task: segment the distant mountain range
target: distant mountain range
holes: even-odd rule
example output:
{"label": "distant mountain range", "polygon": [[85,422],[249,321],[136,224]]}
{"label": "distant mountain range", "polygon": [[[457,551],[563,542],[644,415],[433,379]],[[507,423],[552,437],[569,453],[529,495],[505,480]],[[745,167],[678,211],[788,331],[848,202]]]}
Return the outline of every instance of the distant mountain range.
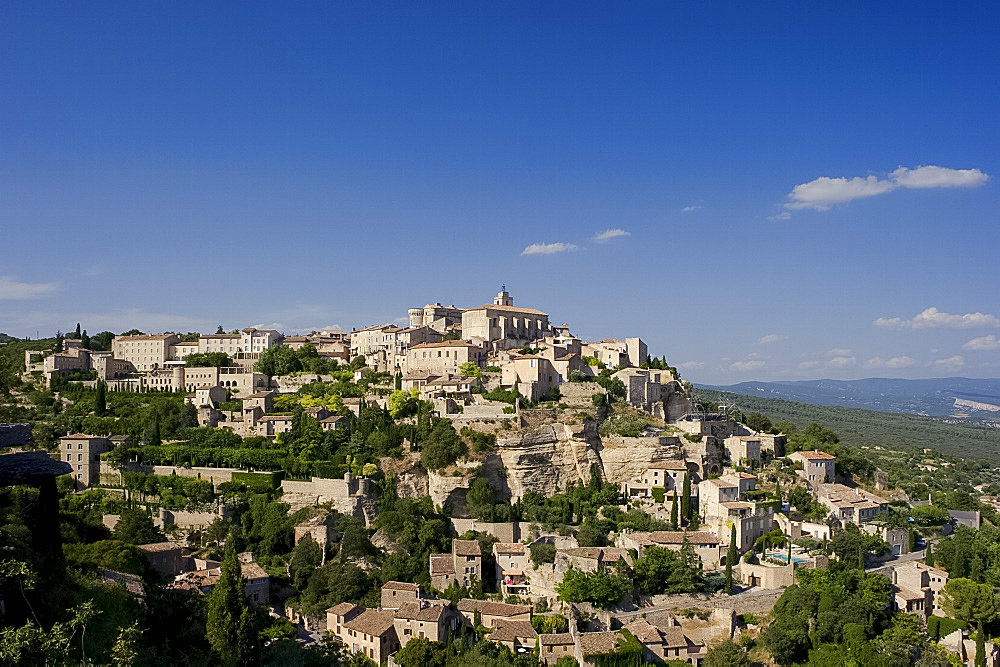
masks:
{"label": "distant mountain range", "polygon": [[954,377],[946,378],[913,380],[903,379],[873,378],[854,380],[819,380],[776,382],[745,382],[729,386],[695,385],[702,388],[764,398],[776,398],[815,405],[851,407],[883,412],[926,415],[963,423],[1000,424],[1000,379],[974,379]]}

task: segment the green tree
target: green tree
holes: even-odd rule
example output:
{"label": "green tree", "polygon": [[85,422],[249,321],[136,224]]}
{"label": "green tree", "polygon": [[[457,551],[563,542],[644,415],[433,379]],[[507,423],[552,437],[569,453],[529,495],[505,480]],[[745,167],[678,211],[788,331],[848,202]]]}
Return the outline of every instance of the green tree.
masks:
{"label": "green tree", "polygon": [[394,659],[401,667],[444,667],[448,655],[446,647],[442,643],[430,640],[424,637],[410,639],[402,649],[395,654]]}
{"label": "green tree", "polygon": [[253,369],[270,377],[286,375],[302,370],[302,364],[294,350],[284,346],[272,346],[261,353],[260,357]]}
{"label": "green tree", "polygon": [[750,663],[749,657],[746,651],[731,639],[727,639],[710,648],[706,654],[702,662],[702,667],[749,667]]}
{"label": "green tree", "polygon": [[300,591],[305,589],[313,572],[322,565],[323,557],[323,548],[308,534],[298,542],[293,550],[289,565],[289,573],[294,587]]}
{"label": "green tree", "polygon": [[465,445],[450,422],[445,419],[437,419],[430,432],[422,443],[421,462],[427,470],[438,470],[454,463],[466,450]]}
{"label": "green tree", "polygon": [[737,536],[735,523],[731,527],[730,543],[727,551],[725,573],[725,590],[727,594],[732,594],[733,576],[733,568],[738,559]]}
{"label": "green tree", "polygon": [[981,634],[983,625],[992,621],[998,614],[998,602],[996,594],[992,586],[988,584],[980,584],[966,578],[957,578],[948,580],[941,593],[940,602],[942,609],[950,616],[964,621],[976,627]]}
{"label": "green tree", "polygon": [[81,341],[81,347],[84,349],[90,349],[91,345],[91,339],[86,330],[84,330],[80,339]]}
{"label": "green tree", "polygon": [[232,365],[232,360],[226,353],[220,352],[209,352],[205,353],[193,353],[184,358],[186,367],[223,367]]}
{"label": "green tree", "polygon": [[690,522],[692,515],[691,490],[691,483],[689,474],[685,472],[683,480],[681,507],[681,515],[686,522]]}
{"label": "green tree", "polygon": [[679,526],[678,519],[678,497],[675,488],[672,499],[670,519],[670,529],[673,531],[677,531]]}
{"label": "green tree", "polygon": [[107,386],[105,382],[99,379],[97,382],[95,392],[95,407],[94,412],[96,416],[101,417],[105,416],[107,412]]}
{"label": "green tree", "polygon": [[147,544],[162,541],[162,536],[156,528],[152,519],[147,512],[139,509],[127,509],[122,511],[113,532],[115,539],[132,545]]}
{"label": "green tree", "polygon": [[237,665],[252,664],[259,655],[259,651],[254,653],[255,645],[249,634],[258,635],[251,603],[245,593],[245,582],[235,548],[235,540],[229,538],[227,544],[219,578],[208,597],[207,608],[206,634],[212,648],[220,657],[224,664]]}
{"label": "green tree", "polygon": [[481,377],[482,371],[478,365],[473,362],[465,362],[459,368],[460,374],[466,377]]}
{"label": "green tree", "polygon": [[764,414],[757,412],[753,412],[748,415],[745,422],[746,426],[756,432],[761,433],[765,433],[771,430],[773,427],[771,420]]}

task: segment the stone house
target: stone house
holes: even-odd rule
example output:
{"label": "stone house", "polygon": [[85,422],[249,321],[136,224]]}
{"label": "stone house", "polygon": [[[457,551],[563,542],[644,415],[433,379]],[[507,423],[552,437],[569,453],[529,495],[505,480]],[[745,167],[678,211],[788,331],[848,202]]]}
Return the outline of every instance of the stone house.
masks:
{"label": "stone house", "polygon": [[501,380],[501,386],[515,389],[529,401],[535,402],[551,390],[559,387],[560,383],[559,374],[552,362],[540,355],[532,354],[512,356],[511,361],[502,367]]}
{"label": "stone house", "polygon": [[173,359],[173,346],[180,342],[180,338],[175,334],[164,334],[144,335],[116,336],[112,342],[112,356],[117,359],[129,362],[138,371],[150,371],[164,366],[166,362]]}
{"label": "stone house", "polygon": [[254,435],[273,438],[279,434],[288,432],[292,426],[293,415],[264,415],[257,420],[256,428]]}
{"label": "stone house", "polygon": [[513,621],[530,621],[532,610],[531,606],[525,605],[508,604],[486,600],[479,600],[467,598],[459,600],[457,609],[470,627],[475,627],[478,614],[478,622],[486,628],[495,628],[499,623]]}
{"label": "stone house", "polygon": [[755,490],[756,476],[745,473],[735,473],[715,479],[705,480],[699,484],[699,497],[704,523],[727,543],[731,535],[731,526],[735,526],[737,534],[737,544],[739,552],[743,553],[751,548],[759,537],[771,530],[774,522],[775,505],[771,502],[760,502],[744,500],[746,492]]}
{"label": "stone house", "polygon": [[457,626],[456,616],[449,612],[450,607],[447,601],[421,599],[415,602],[404,602],[394,613],[394,625],[400,648],[404,648],[411,638],[425,638],[443,643],[447,643],[450,631],[454,630]]}
{"label": "stone house", "polygon": [[623,382],[626,392],[625,400],[634,407],[645,412],[661,418],[665,416],[663,410],[661,390],[663,384],[673,381],[673,375],[668,371],[644,369],[629,367],[618,371],[611,376]]}
{"label": "stone house", "polygon": [[[675,491],[679,494],[683,484],[683,479],[688,470],[685,460],[680,459],[665,461],[661,461],[650,463],[636,476],[624,482],[622,488],[624,495],[628,498],[647,498],[652,497],[652,489],[657,488],[663,489],[667,497],[672,496]],[[697,487],[692,487],[692,491],[696,491]]]}
{"label": "stone house", "polygon": [[887,510],[889,504],[887,500],[858,488],[854,488],[839,484],[821,484],[817,493],[818,501],[828,507],[838,520],[843,524],[854,523],[859,526],[872,520],[879,513]]}
{"label": "stone house", "polygon": [[453,305],[445,306],[440,303],[436,302],[432,304],[427,304],[422,308],[408,308],[409,326],[413,328],[427,326],[443,334],[449,328],[460,326],[462,321],[462,310]]}
{"label": "stone house", "polygon": [[741,465],[753,468],[759,467],[761,463],[761,442],[759,438],[755,436],[734,435],[729,437],[724,440],[724,445],[731,461],[733,465]]}
{"label": "stone house", "polygon": [[909,530],[904,528],[895,528],[882,521],[872,521],[861,526],[861,530],[867,533],[880,536],[890,547],[892,554],[896,556],[902,555],[910,552],[909,545]]}
{"label": "stone house", "polygon": [[166,576],[173,577],[181,573],[184,569],[186,560],[182,555],[182,549],[178,544],[169,542],[162,542],[140,545],[136,547],[145,554],[151,565],[155,570]]}
{"label": "stone house", "polygon": [[381,608],[388,609],[399,609],[403,604],[410,603],[419,603],[422,597],[420,586],[416,584],[396,581],[389,581],[382,586],[381,593]]}
{"label": "stone house", "polygon": [[107,437],[79,434],[72,434],[60,438],[59,450],[62,454],[61,458],[71,465],[73,469],[72,475],[78,489],[84,489],[98,483],[100,478],[100,455],[111,450],[111,442]]}
{"label": "stone house", "polygon": [[[263,604],[269,602],[270,590],[270,581],[269,576],[260,565],[252,561],[250,554],[240,554],[242,575],[245,581],[245,593],[254,603]],[[183,573],[177,576],[169,587],[182,590],[196,590],[208,595],[221,576],[221,566],[214,566],[209,568]]]}
{"label": "stone house", "polygon": [[700,664],[700,659],[704,657],[707,650],[704,643],[699,643],[687,636],[679,626],[659,627],[651,624],[644,618],[639,618],[624,626],[642,645],[644,662],[657,663],[668,661],[684,661],[694,665]]}
{"label": "stone house", "polygon": [[553,330],[546,314],[536,309],[515,307],[512,298],[505,290],[501,290],[494,299],[492,304],[462,311],[462,335],[466,340],[488,342],[491,348],[501,350],[517,348],[550,335]]}
{"label": "stone house", "polygon": [[836,458],[820,450],[794,452],[788,456],[789,459],[802,464],[802,470],[797,473],[812,486],[836,482],[835,467]]}
{"label": "stone house", "polygon": [[621,563],[630,570],[633,565],[632,557],[626,549],[614,547],[578,547],[567,549],[557,549],[555,560],[555,570],[558,575],[563,575],[571,566],[576,570],[587,573],[603,570],[608,567],[614,567]]}
{"label": "stone house", "polygon": [[429,561],[429,566],[432,584],[437,590],[445,590],[453,581],[463,586],[471,586],[473,578],[482,582],[482,555],[478,541],[453,539],[452,544],[452,552],[448,554],[430,554]]}
{"label": "stone house", "polygon": [[538,636],[539,650],[539,660],[546,665],[553,665],[559,661],[563,656],[574,656],[575,640],[572,634],[568,632],[564,633],[543,634]]}
{"label": "stone house", "polygon": [[925,617],[935,613],[945,615],[940,606],[939,595],[949,579],[948,573],[944,570],[926,565],[918,561],[911,561],[896,566],[892,569],[890,577],[893,587],[897,609],[909,613],[914,613]]}
{"label": "stone house", "polygon": [[705,531],[664,531],[642,532],[624,531],[618,535],[615,545],[625,549],[635,549],[641,558],[646,549],[651,546],[666,548],[676,551],[680,551],[686,538],[701,560],[703,566],[706,571],[718,570],[724,561],[728,545],[723,543],[721,538],[714,533]]}
{"label": "stone house", "polygon": [[529,594],[530,586],[528,574],[529,570],[529,558],[526,546],[520,543],[498,543],[493,545],[493,553],[496,563],[496,579],[499,583],[501,594],[505,597],[509,595],[516,595],[521,596]]}
{"label": "stone house", "polygon": [[407,349],[405,367],[406,373],[429,373],[439,376],[450,374],[459,375],[461,366],[470,362],[481,368],[486,367],[487,353],[483,347],[466,341],[456,340],[417,344]]}
{"label": "stone house", "polygon": [[331,632],[353,653],[360,653],[380,665],[401,648],[395,628],[394,610],[369,609],[358,607],[349,603],[344,603],[327,610],[327,630]]}
{"label": "stone house", "polygon": [[530,621],[520,620],[503,620],[498,622],[493,631],[489,636],[489,640],[505,646],[516,655],[529,653],[533,652],[539,635],[533,627]]}

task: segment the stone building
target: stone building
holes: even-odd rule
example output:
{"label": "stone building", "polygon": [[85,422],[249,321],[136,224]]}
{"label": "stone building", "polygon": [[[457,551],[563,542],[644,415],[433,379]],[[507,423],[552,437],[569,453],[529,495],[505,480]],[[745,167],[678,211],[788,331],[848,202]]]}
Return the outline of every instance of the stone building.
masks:
{"label": "stone building", "polygon": [[443,643],[447,643],[449,635],[457,626],[457,615],[449,611],[449,603],[446,601],[421,599],[414,602],[403,602],[394,614],[394,625],[400,648],[404,648],[410,639],[423,638]]}
{"label": "stone building", "polygon": [[427,326],[443,334],[448,329],[460,326],[462,322],[462,310],[454,306],[444,306],[440,303],[426,304],[423,308],[412,308],[408,309],[409,325],[412,328]]}
{"label": "stone building", "polygon": [[757,436],[734,435],[724,439],[724,444],[732,464],[756,468],[760,466],[761,462],[761,441]]}
{"label": "stone building", "polygon": [[422,597],[420,586],[416,584],[396,581],[389,581],[384,584],[381,589],[381,607],[385,609],[399,609],[403,604],[410,603],[416,603],[420,601]]}
{"label": "stone building", "polygon": [[[682,459],[651,462],[639,474],[624,482],[622,486],[624,495],[628,498],[650,498],[653,494],[653,489],[662,489],[666,497],[672,497],[675,493],[679,494],[682,489],[684,475],[688,473],[688,467],[686,461]],[[693,486],[692,490],[697,493],[697,486]]]}
{"label": "stone building", "polygon": [[536,309],[515,307],[509,293],[502,289],[494,299],[492,304],[488,304],[462,312],[462,337],[468,341],[489,343],[492,349],[502,350],[516,348],[543,338],[553,332],[548,319],[548,315]]}
{"label": "stone building", "polygon": [[530,568],[527,547],[521,543],[503,543],[499,542],[493,545],[493,552],[496,563],[496,579],[499,583],[500,593],[505,597],[511,595],[523,596],[528,595],[530,590],[529,575]]}
{"label": "stone building", "polygon": [[361,654],[378,664],[386,662],[390,656],[400,649],[400,645],[395,627],[395,611],[383,609],[367,609],[347,603],[343,603],[327,610],[327,630],[331,632],[352,652]]}
{"label": "stone building", "polygon": [[802,463],[802,470],[797,473],[809,483],[811,487],[821,484],[835,482],[835,457],[822,451],[815,450],[794,452],[787,457],[794,462]]}
{"label": "stone building", "polygon": [[450,374],[459,375],[461,366],[466,363],[472,363],[481,368],[486,367],[487,357],[487,352],[482,346],[464,341],[449,340],[431,343],[423,343],[412,346],[406,351],[406,374],[425,373],[440,376]]}
{"label": "stone building", "polygon": [[116,336],[112,342],[112,354],[114,358],[130,362],[137,371],[148,371],[163,367],[169,361],[174,359],[173,346],[180,342],[180,338],[175,334],[156,334],[150,335],[142,334],[127,336]]}
{"label": "stone building", "polygon": [[481,551],[478,541],[454,539],[452,543],[452,550],[450,554],[429,554],[429,566],[432,585],[439,590],[445,590],[451,583],[456,582],[462,586],[471,586],[473,579],[482,581],[482,558]]}
{"label": "stone building", "polygon": [[73,467],[72,474],[78,488],[87,488],[100,482],[100,455],[111,450],[111,442],[107,437],[79,434],[73,434],[60,438],[59,450],[62,454],[61,458]]}
{"label": "stone building", "polygon": [[479,600],[466,598],[458,601],[457,609],[470,627],[475,627],[477,622],[487,628],[493,628],[501,623],[511,621],[530,621],[532,610],[531,606],[496,602],[488,600]]}

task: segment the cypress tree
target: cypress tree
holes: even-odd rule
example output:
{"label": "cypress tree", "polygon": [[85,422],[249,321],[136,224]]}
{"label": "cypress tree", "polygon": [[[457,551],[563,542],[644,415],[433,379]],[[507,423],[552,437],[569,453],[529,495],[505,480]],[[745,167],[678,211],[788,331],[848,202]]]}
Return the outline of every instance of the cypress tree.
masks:
{"label": "cypress tree", "polygon": [[208,597],[207,610],[206,635],[214,651],[220,655],[222,664],[252,664],[259,659],[259,644],[256,638],[257,631],[255,614],[245,592],[245,582],[235,548],[235,541],[231,533],[226,542],[225,556],[222,563],[220,576]]}
{"label": "cypress tree", "polygon": [[985,667],[986,663],[985,656],[986,656],[984,635],[981,624],[976,635],[976,650],[975,663],[976,667]]}
{"label": "cypress tree", "polygon": [[691,499],[691,486],[689,474],[685,473],[683,481],[683,485],[681,505],[681,513],[685,521],[690,522],[692,514]]}
{"label": "cypress tree", "polygon": [[933,566],[935,563],[935,559],[934,555],[932,551],[932,545],[929,539],[927,541],[925,557],[925,563],[930,566]]}
{"label": "cypress tree", "polygon": [[674,490],[672,502],[670,520],[671,526],[671,530],[675,531],[678,530],[678,497],[675,488]]}
{"label": "cypress tree", "polygon": [[95,415],[102,418],[106,413],[107,409],[106,396],[107,386],[102,380],[98,380],[96,385],[95,404]]}
{"label": "cypress tree", "polygon": [[737,539],[735,523],[731,527],[730,545],[727,552],[725,574],[725,589],[727,594],[732,594],[732,590],[733,578],[732,573],[733,567],[737,561],[738,556],[737,545]]}
{"label": "cypress tree", "polygon": [[75,338],[80,340],[81,336],[81,324],[78,322],[76,325],[75,334]]}
{"label": "cypress tree", "polygon": [[[775,492],[776,498],[780,503],[782,500],[782,492],[780,484],[780,478],[776,482],[776,487]],[[780,511],[780,506],[779,509]]]}

